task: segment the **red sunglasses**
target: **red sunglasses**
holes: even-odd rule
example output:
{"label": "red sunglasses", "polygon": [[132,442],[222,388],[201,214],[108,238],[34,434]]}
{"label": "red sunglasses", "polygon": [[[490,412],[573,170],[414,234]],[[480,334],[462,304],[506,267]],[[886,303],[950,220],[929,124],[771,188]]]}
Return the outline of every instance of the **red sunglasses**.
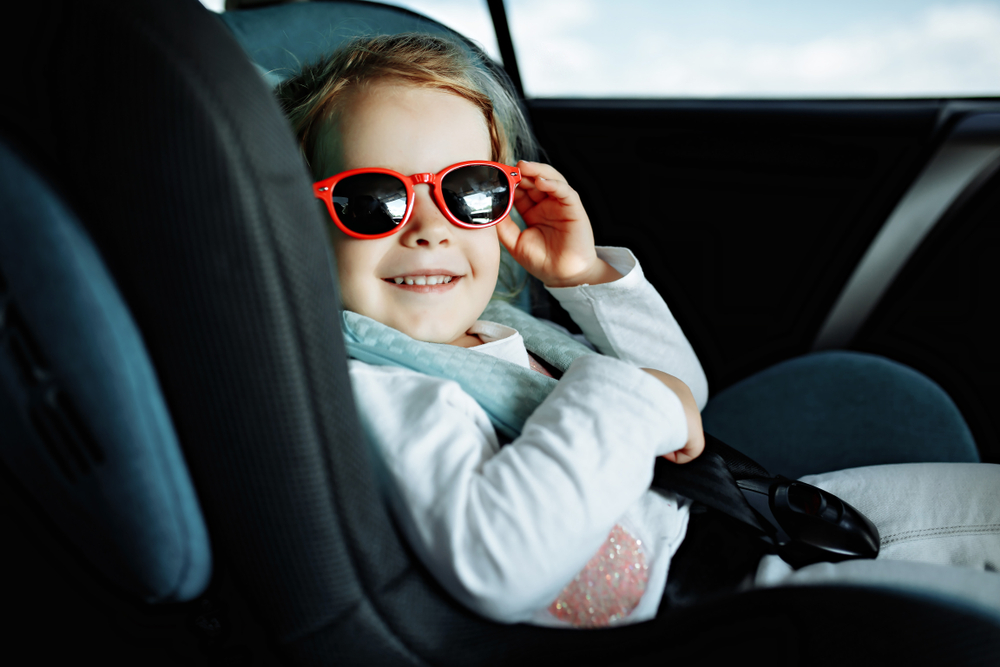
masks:
{"label": "red sunglasses", "polygon": [[477,229],[493,226],[509,214],[513,201],[513,193],[522,178],[518,168],[491,161],[466,161],[449,166],[436,174],[423,173],[407,176],[391,170],[379,168],[365,168],[346,171],[314,183],[314,195],[325,203],[333,221],[347,235],[361,239],[377,239],[396,233],[407,223],[413,210],[415,198],[413,186],[417,184],[429,184],[435,202],[446,218],[459,227]]}

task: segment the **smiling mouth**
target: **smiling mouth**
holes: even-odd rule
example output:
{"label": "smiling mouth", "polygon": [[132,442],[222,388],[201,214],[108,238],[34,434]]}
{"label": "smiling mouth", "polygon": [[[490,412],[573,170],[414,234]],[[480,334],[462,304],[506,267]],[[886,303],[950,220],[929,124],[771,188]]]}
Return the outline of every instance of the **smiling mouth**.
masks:
{"label": "smiling mouth", "polygon": [[403,284],[408,285],[431,286],[450,283],[454,280],[460,278],[460,276],[439,275],[420,276],[422,275],[413,275],[409,276],[389,278],[384,280],[399,285]]}

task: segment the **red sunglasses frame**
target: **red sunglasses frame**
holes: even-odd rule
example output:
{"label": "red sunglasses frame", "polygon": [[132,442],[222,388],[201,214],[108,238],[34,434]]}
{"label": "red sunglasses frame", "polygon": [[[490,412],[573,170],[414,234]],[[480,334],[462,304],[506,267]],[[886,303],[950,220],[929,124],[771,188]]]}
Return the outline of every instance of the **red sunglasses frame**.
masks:
{"label": "red sunglasses frame", "polygon": [[[314,196],[325,203],[330,216],[339,229],[349,236],[359,239],[380,239],[397,233],[409,222],[414,206],[415,199],[414,184],[430,184],[432,197],[440,211],[454,225],[469,229],[482,229],[494,226],[508,216],[513,205],[515,189],[522,179],[519,168],[492,161],[478,161],[474,160],[457,163],[445,168],[436,174],[428,173],[420,173],[407,176],[392,170],[381,168],[363,168],[350,170],[336,174],[313,184]],[[335,211],[332,199],[333,190],[339,181],[348,177],[367,173],[385,174],[397,177],[404,185],[406,192],[406,209],[402,220],[393,230],[377,235],[366,235],[351,230],[342,223]],[[454,170],[468,166],[492,166],[500,170],[506,177],[511,194],[506,210],[493,222],[486,224],[469,224],[461,221],[451,213],[444,200],[441,190],[442,179]]]}

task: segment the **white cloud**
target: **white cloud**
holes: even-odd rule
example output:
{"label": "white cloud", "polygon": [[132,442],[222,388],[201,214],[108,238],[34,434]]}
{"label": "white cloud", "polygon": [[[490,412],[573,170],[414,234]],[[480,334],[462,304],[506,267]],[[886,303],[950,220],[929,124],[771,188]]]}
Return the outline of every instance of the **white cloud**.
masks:
{"label": "white cloud", "polygon": [[219,13],[223,12],[225,7],[225,0],[201,0],[201,4],[211,11]]}
{"label": "white cloud", "polygon": [[522,76],[531,96],[816,96],[915,96],[1000,94],[1000,8],[995,4],[937,5],[887,27],[861,24],[810,40],[772,44],[755,41],[750,26],[746,39],[713,39],[708,36],[688,34],[676,22],[658,21],[656,26],[631,25],[633,35],[614,35],[609,25],[602,25],[593,1],[574,3],[571,15],[558,0],[539,0],[530,15],[511,16]]}

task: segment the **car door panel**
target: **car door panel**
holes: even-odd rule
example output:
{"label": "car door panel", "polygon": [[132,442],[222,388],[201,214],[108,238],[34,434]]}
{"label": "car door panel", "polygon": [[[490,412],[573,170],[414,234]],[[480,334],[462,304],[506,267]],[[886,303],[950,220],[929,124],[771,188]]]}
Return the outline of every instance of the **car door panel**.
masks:
{"label": "car door panel", "polygon": [[[664,295],[702,360],[713,393],[777,362],[809,352],[844,287],[892,213],[969,109],[941,100],[860,101],[566,100],[530,99],[526,103],[537,136],[549,160],[582,195],[599,244],[630,247],[638,257],[650,282]],[[972,428],[985,460],[997,460],[996,428],[983,404],[982,390],[990,384],[975,361],[951,349],[957,336],[978,336],[965,330],[978,323],[953,319],[915,350],[899,339],[932,335],[915,313],[923,312],[920,297],[906,296],[906,307],[894,303],[901,297],[893,290],[872,311],[872,321],[883,322],[900,307],[891,337],[882,325],[869,325],[846,346],[876,352],[918,368],[951,392]],[[932,233],[907,267],[926,266],[941,244]],[[977,303],[996,302],[997,280],[976,281]],[[985,211],[976,218],[985,230],[994,212]],[[552,318],[570,326],[569,320],[552,305]],[[946,234],[952,223],[938,224],[933,230]],[[914,268],[907,269],[905,284],[912,284]],[[987,191],[997,185],[979,183]],[[988,104],[972,113],[991,110]]]}

